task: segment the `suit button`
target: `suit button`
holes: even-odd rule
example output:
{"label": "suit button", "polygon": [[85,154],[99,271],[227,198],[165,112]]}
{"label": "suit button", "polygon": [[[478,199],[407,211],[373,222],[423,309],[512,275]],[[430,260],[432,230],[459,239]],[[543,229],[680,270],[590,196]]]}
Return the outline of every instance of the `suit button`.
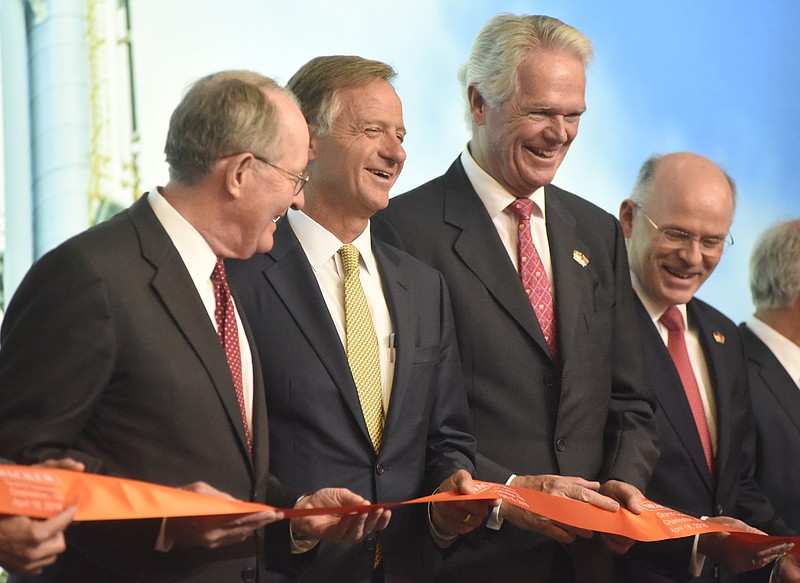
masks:
{"label": "suit button", "polygon": [[556,447],[557,451],[562,452],[567,448],[566,440],[562,439],[558,439],[556,442]]}
{"label": "suit button", "polygon": [[553,388],[555,385],[555,380],[553,376],[548,375],[546,376],[545,376],[543,380],[546,387],[549,388]]}
{"label": "suit button", "polygon": [[377,541],[377,535],[370,535],[364,542],[364,548],[368,551],[372,552],[376,549]]}
{"label": "suit button", "polygon": [[377,475],[383,475],[385,471],[385,469],[383,465],[379,463],[379,464],[376,465],[375,470]]}
{"label": "suit button", "polygon": [[251,583],[256,580],[256,576],[255,569],[251,568],[246,568],[241,573],[241,580],[247,583]]}

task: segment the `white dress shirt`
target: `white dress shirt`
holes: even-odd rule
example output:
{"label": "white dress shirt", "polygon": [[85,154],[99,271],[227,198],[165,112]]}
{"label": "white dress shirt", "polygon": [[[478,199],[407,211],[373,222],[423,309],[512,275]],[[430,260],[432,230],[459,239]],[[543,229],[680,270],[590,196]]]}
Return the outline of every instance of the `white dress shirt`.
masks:
{"label": "white dress shirt", "polygon": [[[344,300],[344,269],[338,251],[343,244],[337,237],[301,211],[289,210],[287,218],[309,261],[343,346],[346,348],[346,334]],[[368,224],[363,233],[352,242],[360,254],[359,265],[361,282],[371,313],[378,342],[381,374],[384,414],[388,410],[394,373],[394,364],[392,356],[393,334],[391,318],[385,299],[380,275],[371,245],[370,229]]]}
{"label": "white dress shirt", "polygon": [[797,385],[800,389],[800,344],[799,346],[753,315],[747,322],[747,327],[767,346]]}

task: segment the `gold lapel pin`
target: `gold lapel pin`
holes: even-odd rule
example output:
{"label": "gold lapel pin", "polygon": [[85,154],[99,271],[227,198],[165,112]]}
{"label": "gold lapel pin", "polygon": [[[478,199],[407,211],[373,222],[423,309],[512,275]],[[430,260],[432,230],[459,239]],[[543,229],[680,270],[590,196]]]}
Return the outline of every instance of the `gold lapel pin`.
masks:
{"label": "gold lapel pin", "polygon": [[573,250],[572,257],[581,267],[585,267],[589,264],[589,260],[584,254],[577,250]]}
{"label": "gold lapel pin", "polygon": [[726,339],[724,335],[720,332],[719,331],[715,331],[712,335],[714,340],[719,344],[725,344]]}

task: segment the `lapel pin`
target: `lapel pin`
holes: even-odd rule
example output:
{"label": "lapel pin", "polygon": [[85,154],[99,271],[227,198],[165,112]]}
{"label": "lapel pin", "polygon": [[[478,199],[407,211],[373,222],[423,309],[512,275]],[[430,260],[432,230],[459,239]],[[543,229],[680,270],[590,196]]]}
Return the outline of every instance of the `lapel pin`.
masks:
{"label": "lapel pin", "polygon": [[720,332],[719,331],[715,331],[712,335],[714,340],[719,344],[725,344],[726,339],[724,335]]}
{"label": "lapel pin", "polygon": [[577,250],[573,250],[572,257],[581,267],[585,267],[589,264],[589,260],[584,254]]}

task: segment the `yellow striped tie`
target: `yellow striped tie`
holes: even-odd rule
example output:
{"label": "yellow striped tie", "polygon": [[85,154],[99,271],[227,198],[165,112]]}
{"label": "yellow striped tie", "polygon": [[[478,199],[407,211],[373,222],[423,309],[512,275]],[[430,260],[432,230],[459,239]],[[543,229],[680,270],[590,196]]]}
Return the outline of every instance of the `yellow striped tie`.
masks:
{"label": "yellow striped tie", "polygon": [[360,281],[359,264],[359,252],[353,245],[347,244],[339,249],[345,273],[344,290],[346,341],[346,352],[350,369],[355,383],[364,417],[373,446],[376,452],[380,451],[383,435],[383,416],[382,389],[378,343],[369,307]]}

